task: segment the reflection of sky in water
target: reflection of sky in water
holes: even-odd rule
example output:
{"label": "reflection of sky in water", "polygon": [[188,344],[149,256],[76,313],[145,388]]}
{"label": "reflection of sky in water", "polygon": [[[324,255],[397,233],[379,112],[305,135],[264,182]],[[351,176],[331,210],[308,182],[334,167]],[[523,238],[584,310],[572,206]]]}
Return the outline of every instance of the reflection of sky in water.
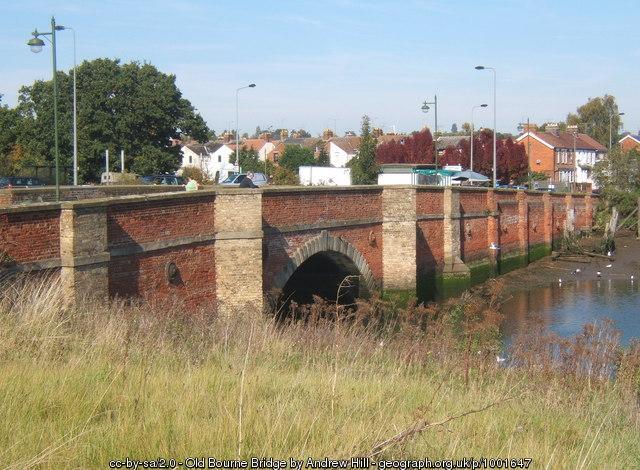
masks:
{"label": "reflection of sky in water", "polygon": [[552,331],[562,336],[573,336],[580,333],[584,324],[610,318],[620,331],[622,344],[627,345],[632,338],[640,339],[640,288],[638,280],[633,283],[628,279],[619,279],[579,280],[572,276],[560,285],[556,283],[524,292],[516,292],[503,304],[502,311],[505,315],[503,330],[507,339],[524,326],[525,320],[537,314]]}

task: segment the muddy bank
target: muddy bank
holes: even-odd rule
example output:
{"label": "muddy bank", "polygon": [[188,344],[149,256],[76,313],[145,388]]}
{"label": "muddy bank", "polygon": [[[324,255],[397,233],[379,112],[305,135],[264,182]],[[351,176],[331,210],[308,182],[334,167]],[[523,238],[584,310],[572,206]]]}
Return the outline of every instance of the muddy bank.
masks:
{"label": "muddy bank", "polygon": [[[598,279],[597,273],[600,272],[602,280],[611,279],[616,280],[629,279],[632,274],[636,280],[640,279],[640,241],[630,234],[623,234],[616,237],[616,249],[612,261],[602,258],[588,258],[586,262],[567,261],[561,258],[557,260],[547,257],[532,263],[524,268],[513,271],[500,277],[504,284],[505,291],[524,290],[546,285],[552,282],[557,282],[560,278],[564,282],[571,282],[578,278],[583,280]],[[582,240],[581,246],[597,245],[602,238],[595,236]]]}

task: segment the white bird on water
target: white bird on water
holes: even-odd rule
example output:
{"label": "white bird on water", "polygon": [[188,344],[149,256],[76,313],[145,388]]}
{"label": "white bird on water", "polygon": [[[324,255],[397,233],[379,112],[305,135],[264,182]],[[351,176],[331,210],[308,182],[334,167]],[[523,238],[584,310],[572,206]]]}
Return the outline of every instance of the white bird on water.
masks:
{"label": "white bird on water", "polygon": [[611,268],[612,266],[612,264],[610,264],[606,265],[607,268]]}
{"label": "white bird on water", "polygon": [[596,274],[598,277],[602,277],[602,273],[599,271],[597,271]]}
{"label": "white bird on water", "polygon": [[504,363],[506,360],[506,358],[498,356],[499,355],[496,355],[496,359],[497,363]]}
{"label": "white bird on water", "polygon": [[559,277],[558,282],[561,286],[562,282],[562,279],[560,278]]}

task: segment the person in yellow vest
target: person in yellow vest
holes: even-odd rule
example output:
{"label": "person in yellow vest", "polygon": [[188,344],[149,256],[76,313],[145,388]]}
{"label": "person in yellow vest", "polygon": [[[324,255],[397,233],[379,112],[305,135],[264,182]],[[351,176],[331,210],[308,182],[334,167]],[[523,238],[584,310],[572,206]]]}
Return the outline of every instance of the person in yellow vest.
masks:
{"label": "person in yellow vest", "polygon": [[199,189],[199,187],[198,182],[194,179],[190,177],[189,176],[188,181],[185,187],[186,191],[195,191]]}

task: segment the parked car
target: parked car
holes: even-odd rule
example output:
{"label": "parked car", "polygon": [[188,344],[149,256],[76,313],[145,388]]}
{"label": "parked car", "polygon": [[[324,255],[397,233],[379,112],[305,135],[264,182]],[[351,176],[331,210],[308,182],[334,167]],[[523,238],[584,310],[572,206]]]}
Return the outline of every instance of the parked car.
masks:
{"label": "parked car", "polygon": [[46,185],[38,179],[34,177],[16,177],[7,176],[3,177],[0,177],[0,188],[24,188],[39,187]]}
{"label": "parked car", "polygon": [[[219,184],[227,186],[237,186],[246,178],[247,174],[245,172],[240,174],[233,174],[228,177]],[[262,173],[254,173],[252,180],[255,185],[259,187],[267,184],[268,182],[267,177]]]}
{"label": "parked car", "polygon": [[142,184],[159,185],[184,185],[186,182],[184,177],[173,175],[168,174],[164,175],[149,175],[141,176],[139,179]]}

